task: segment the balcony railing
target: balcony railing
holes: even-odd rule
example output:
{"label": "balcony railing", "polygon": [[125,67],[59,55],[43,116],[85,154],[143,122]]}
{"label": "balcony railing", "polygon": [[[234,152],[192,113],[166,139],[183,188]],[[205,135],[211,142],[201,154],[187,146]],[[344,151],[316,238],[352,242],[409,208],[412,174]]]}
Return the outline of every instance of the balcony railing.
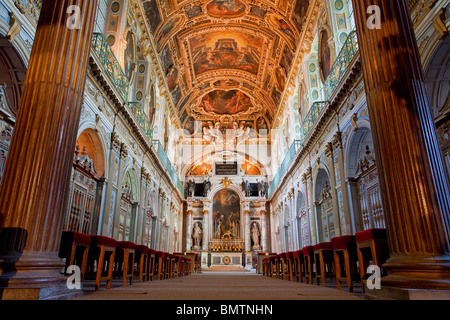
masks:
{"label": "balcony railing", "polygon": [[337,58],[332,67],[328,76],[324,83],[324,88],[325,100],[329,100],[335,91],[337,87],[343,78],[355,56],[357,55],[359,48],[358,49],[357,35],[356,31],[352,31],[349,35]]}
{"label": "balcony railing", "polygon": [[281,165],[273,179],[269,188],[268,193],[269,197],[271,196],[278,186],[281,181],[281,179],[291,164],[301,146],[301,141],[297,140],[295,140],[292,144],[287,153]]}
{"label": "balcony railing", "polygon": [[139,125],[144,134],[148,139],[149,143],[153,141],[153,127],[148,117],[143,108],[141,103],[135,102],[131,102],[127,104],[130,112],[134,117],[135,120]]}
{"label": "balcony railing", "polygon": [[348,69],[359,50],[356,31],[352,31],[349,35],[341,51],[333,65],[327,78],[324,84],[324,92],[326,101],[318,102],[314,102],[302,124],[300,131],[300,139],[295,141],[289,150],[281,166],[273,179],[269,188],[269,197],[273,194],[278,187],[284,175],[294,159],[297,153],[297,152],[306,141],[313,130],[315,128],[320,117],[326,108],[327,103],[333,95],[346,73]]}
{"label": "balcony railing", "polygon": [[130,84],[121,67],[115,55],[103,34],[101,33],[94,33],[93,38],[92,45],[92,49],[97,56],[106,73],[109,77],[111,81],[120,94],[120,95],[125,102],[128,101],[129,88]]}
{"label": "balcony railing", "polygon": [[157,152],[158,156],[164,167],[179,191],[180,191],[182,197],[184,197],[185,192],[184,187],[179,178],[177,172],[175,168],[172,164],[167,155],[159,140],[153,140],[153,145]]}
{"label": "balcony railing", "polygon": [[129,112],[133,115],[134,119],[150,143],[154,146],[161,161],[168,174],[183,197],[184,195],[184,187],[179,178],[175,169],[172,165],[167,155],[159,142],[153,140],[153,127],[144,111],[141,103],[135,102],[128,102],[129,88],[130,84],[123,71],[115,55],[103,34],[99,33],[94,33],[93,38],[92,49],[98,58],[106,73],[124,101],[127,103]]}

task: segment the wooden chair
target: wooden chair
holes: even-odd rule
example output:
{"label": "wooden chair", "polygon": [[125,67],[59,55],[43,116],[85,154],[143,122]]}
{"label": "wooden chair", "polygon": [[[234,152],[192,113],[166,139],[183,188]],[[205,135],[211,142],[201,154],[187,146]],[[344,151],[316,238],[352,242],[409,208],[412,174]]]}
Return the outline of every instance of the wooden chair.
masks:
{"label": "wooden chair", "polygon": [[168,256],[168,267],[169,265],[168,272],[168,278],[172,278],[175,277],[176,269],[176,259],[174,255],[169,253]]}
{"label": "wooden chair", "polygon": [[303,250],[299,250],[294,252],[293,253],[293,276],[298,280],[296,281],[302,283],[302,279],[304,274],[304,259]]}
{"label": "wooden chair", "polygon": [[275,273],[276,278],[278,279],[282,278],[281,273],[281,255],[279,254],[277,254],[274,258],[273,262],[273,266]]}
{"label": "wooden chair", "polygon": [[355,234],[360,272],[360,277],[362,286],[364,292],[365,288],[365,284],[369,275],[366,274],[367,268],[372,260],[372,264],[382,268],[382,266],[389,258],[389,248],[387,242],[387,234],[386,229],[370,229],[368,230],[362,231]]}
{"label": "wooden chair", "polygon": [[284,256],[286,272],[286,275],[289,281],[293,281],[294,271],[294,261],[293,252],[286,252]]}
{"label": "wooden chair", "polygon": [[0,233],[3,227],[4,219],[4,215],[0,213]]}
{"label": "wooden chair", "polygon": [[268,267],[269,277],[274,277],[276,271],[275,267],[276,261],[276,255],[274,255],[270,257],[268,263]]}
{"label": "wooden chair", "polygon": [[127,286],[128,279],[130,279],[130,285],[133,284],[135,252],[136,246],[134,243],[126,241],[121,241],[117,243],[115,260],[114,261],[116,266],[115,271],[115,276],[123,278],[123,286]]}
{"label": "wooden chair", "polygon": [[88,260],[88,255],[91,242],[91,237],[88,235],[84,235],[80,233],[74,232],[63,232],[62,234],[60,247],[59,252],[59,257],[66,260],[66,266],[63,273],[67,275],[67,270],[69,266],[76,265],[80,268],[81,272],[81,280],[83,281],[85,276]]}
{"label": "wooden chair", "polygon": [[[113,239],[103,236],[91,236],[91,243],[89,252],[88,257],[88,269],[92,270],[92,274],[95,274],[95,291],[100,290],[101,282],[106,280],[106,288],[108,291],[111,287],[112,280],[114,267],[114,263],[117,241]],[[94,268],[96,261],[97,263],[96,271]]]}
{"label": "wooden chair", "polygon": [[156,258],[157,262],[156,261],[157,275],[157,279],[160,280],[161,280],[165,278],[166,266],[166,255],[164,252],[160,251],[155,251]]}
{"label": "wooden chair", "polygon": [[[316,274],[317,284],[320,285],[325,286],[326,277],[329,276],[330,278],[334,276],[334,267],[333,269],[334,261],[334,257],[331,242],[324,242],[314,246],[314,255],[316,270]],[[320,278],[320,283],[318,282]]]}
{"label": "wooden chair", "polygon": [[149,277],[149,281],[153,281],[157,266],[157,260],[156,251],[152,249],[149,249],[148,270]]}
{"label": "wooden chair", "polygon": [[314,274],[314,261],[315,263],[314,256],[314,247],[312,246],[307,246],[303,248],[304,263],[306,283],[311,284],[313,283]]}
{"label": "wooden chair", "polygon": [[343,236],[339,237],[331,238],[332,248],[333,248],[336,278],[337,288],[338,290],[342,290],[342,282],[347,282],[347,287],[349,292],[353,292],[353,284],[352,280],[357,274],[357,256],[356,241],[355,236]]}
{"label": "wooden chair", "polygon": [[186,270],[186,275],[191,275],[192,273],[192,259],[190,258],[185,258],[186,262],[186,266],[187,272]]}
{"label": "wooden chair", "polygon": [[137,264],[136,273],[139,279],[139,282],[145,282],[149,280],[149,249],[147,246],[143,245],[137,245],[135,251],[135,263]]}

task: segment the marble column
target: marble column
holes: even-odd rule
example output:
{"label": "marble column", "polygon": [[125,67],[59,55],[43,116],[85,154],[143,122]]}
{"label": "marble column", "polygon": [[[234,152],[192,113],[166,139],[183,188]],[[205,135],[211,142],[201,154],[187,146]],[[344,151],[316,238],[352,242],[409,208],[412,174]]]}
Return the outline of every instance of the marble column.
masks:
{"label": "marble column", "polygon": [[261,209],[261,239],[262,251],[264,252],[268,252],[268,239],[267,220],[267,210],[263,209],[262,211]]}
{"label": "marble column", "polygon": [[341,235],[350,235],[354,234],[354,230],[352,230],[351,217],[350,206],[349,193],[345,181],[345,159],[343,150],[342,145],[342,134],[339,130],[333,138],[333,147],[337,156],[337,163],[339,170],[340,189],[342,193],[342,198],[344,214],[344,225],[341,224]]}
{"label": "marble column", "polygon": [[191,237],[192,239],[192,214],[193,214],[192,210],[187,210],[186,214],[187,214],[186,236],[186,252],[191,252],[192,244]]}
{"label": "marble column", "polygon": [[203,247],[203,251],[205,252],[209,251],[210,230],[210,220],[209,220],[211,216],[210,212],[212,212],[212,203],[209,199],[205,199],[201,202],[203,202],[203,244],[202,242]]}
{"label": "marble column", "polygon": [[250,254],[251,250],[251,245],[250,224],[250,202],[248,201],[244,201],[246,202],[242,202],[242,211],[244,215],[244,224],[243,228],[244,232],[243,234],[245,243],[245,252]]}
{"label": "marble column", "polygon": [[[125,163],[126,159],[128,155],[128,150],[125,144],[121,143],[120,156],[119,164],[117,169],[118,173],[117,193],[116,202],[114,205],[113,217],[114,224],[113,222],[113,227],[112,238],[119,240],[120,239],[120,235],[119,231],[121,211],[122,193],[123,183],[125,172],[124,173]],[[123,241],[128,241],[128,239],[125,239],[125,232],[126,226],[124,225],[123,237]]]}
{"label": "marble column", "polygon": [[316,215],[313,191],[313,182],[312,169],[310,166],[306,171],[304,180],[306,191],[307,189],[308,205],[309,203],[308,209],[309,221],[310,241],[310,245],[313,245],[318,243],[316,230],[316,221],[315,217]]}
{"label": "marble column", "polygon": [[[109,180],[107,181],[106,192],[106,196],[104,209],[105,211],[102,218],[100,234],[105,236],[112,237],[113,229],[113,225],[115,209],[115,205],[117,197],[117,186],[119,178],[120,151],[121,147],[121,143],[117,136],[117,135],[114,131],[111,135],[111,148],[110,150],[108,174]],[[115,197],[113,197],[113,193],[115,193]]]}
{"label": "marble column", "polygon": [[[391,256],[385,266],[390,275],[382,279],[382,286],[410,288],[450,288],[450,196],[449,183],[430,107],[422,72],[422,68],[407,0],[353,0],[353,4],[366,89],[366,93],[384,208]],[[367,12],[373,5],[380,9],[380,28],[369,28],[367,22],[370,17]]]}
{"label": "marble column", "polygon": [[[61,261],[58,257],[58,253],[63,225],[65,209],[68,202],[70,178],[86,79],[86,74],[91,45],[97,1],[53,0],[43,0],[42,6],[21,99],[17,119],[0,190],[0,211],[5,217],[1,239],[0,257],[1,265],[0,285],[2,298],[37,299],[43,298],[44,290],[62,283],[63,279],[60,275]],[[66,27],[70,16],[67,12],[70,5],[78,5],[81,10],[80,29]],[[20,288],[20,296],[14,296],[13,291]]]}
{"label": "marble column", "polygon": [[333,209],[334,221],[334,236],[338,238],[341,234],[341,229],[339,211],[339,206],[337,193],[336,186],[336,174],[334,160],[334,155],[333,146],[331,142],[326,145],[325,149],[325,153],[328,161],[328,165],[330,172],[329,176],[330,178],[330,188],[331,192]]}
{"label": "marble column", "polygon": [[202,249],[205,253],[206,252],[209,250],[209,223],[208,218],[209,214],[209,210],[205,209],[204,211],[203,209],[203,222],[202,220],[203,228],[202,248]]}

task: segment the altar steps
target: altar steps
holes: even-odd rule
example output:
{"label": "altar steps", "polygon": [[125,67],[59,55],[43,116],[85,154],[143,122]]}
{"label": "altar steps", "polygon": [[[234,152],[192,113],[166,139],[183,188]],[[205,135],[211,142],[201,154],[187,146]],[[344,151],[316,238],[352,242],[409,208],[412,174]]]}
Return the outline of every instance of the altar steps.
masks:
{"label": "altar steps", "polygon": [[207,268],[203,269],[202,267],[202,272],[250,272],[249,270],[241,266],[229,266],[217,265],[206,269]]}

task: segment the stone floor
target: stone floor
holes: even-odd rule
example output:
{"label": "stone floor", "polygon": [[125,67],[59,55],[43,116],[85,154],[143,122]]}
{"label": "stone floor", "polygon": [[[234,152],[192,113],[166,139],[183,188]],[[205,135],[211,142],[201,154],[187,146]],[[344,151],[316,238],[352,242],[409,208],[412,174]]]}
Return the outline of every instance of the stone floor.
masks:
{"label": "stone floor", "polygon": [[183,277],[144,283],[135,282],[132,286],[121,287],[121,281],[114,281],[111,290],[106,290],[104,285],[99,292],[93,292],[92,284],[88,282],[82,287],[86,294],[74,300],[202,300],[318,300],[359,300],[363,299],[362,291],[360,286],[356,286],[354,293],[349,293],[345,287],[340,291],[336,289],[336,284],[334,280],[327,280],[326,287],[312,285],[265,277],[254,272],[207,272]]}

